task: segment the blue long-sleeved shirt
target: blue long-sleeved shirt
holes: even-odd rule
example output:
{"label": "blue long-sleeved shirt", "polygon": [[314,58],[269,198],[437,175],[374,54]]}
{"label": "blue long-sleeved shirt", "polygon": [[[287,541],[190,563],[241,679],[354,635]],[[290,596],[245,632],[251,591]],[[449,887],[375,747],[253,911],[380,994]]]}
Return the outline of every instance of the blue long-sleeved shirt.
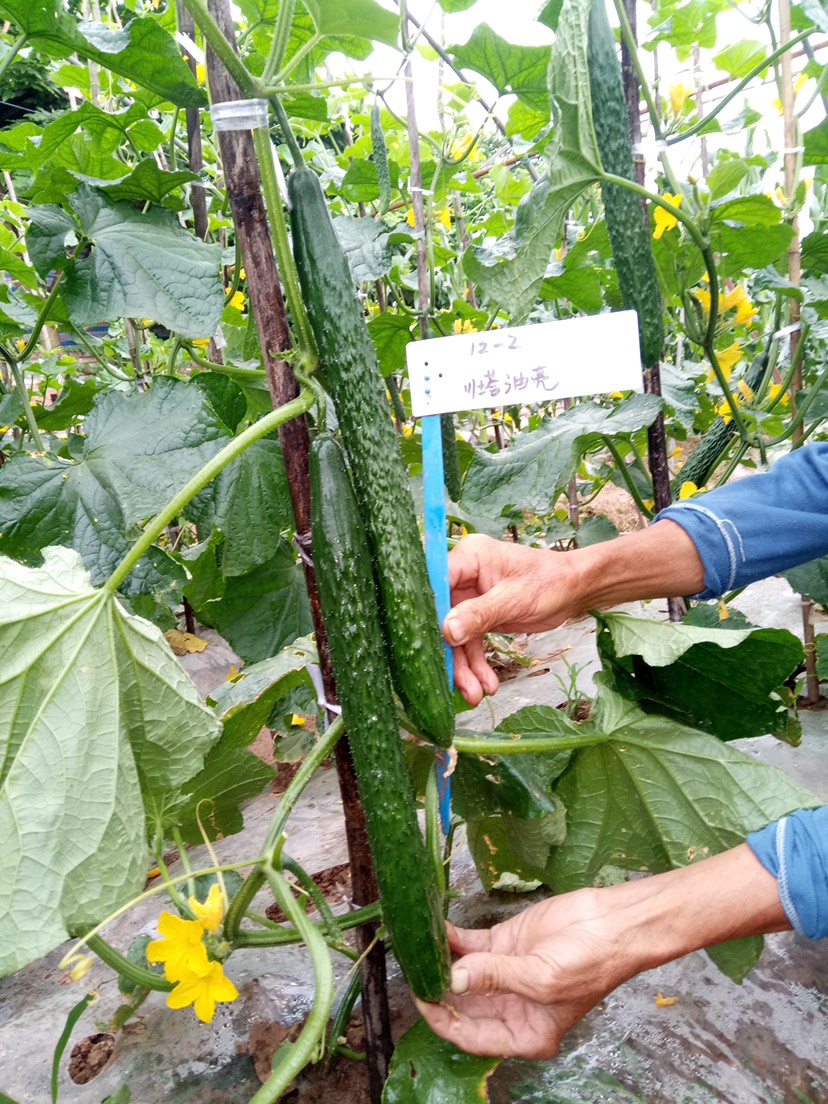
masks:
{"label": "blue long-sleeved shirt", "polygon": [[708,598],[828,554],[828,443],[816,443],[795,451],[777,461],[768,472],[747,477],[698,497],[671,505],[657,514],[657,520],[668,519],[680,525],[694,541],[705,568],[705,589],[697,597]]}
{"label": "blue long-sleeved shirt", "polygon": [[[694,542],[703,562],[705,589],[697,597],[711,597],[828,554],[828,443],[817,443],[797,450],[776,462],[769,472],[746,478],[693,499],[672,505],[659,513],[656,520],[667,518],[680,525]],[[777,878],[781,902],[794,930],[815,940],[828,936],[828,806],[815,810],[801,810],[747,837],[747,842],[763,866]]]}

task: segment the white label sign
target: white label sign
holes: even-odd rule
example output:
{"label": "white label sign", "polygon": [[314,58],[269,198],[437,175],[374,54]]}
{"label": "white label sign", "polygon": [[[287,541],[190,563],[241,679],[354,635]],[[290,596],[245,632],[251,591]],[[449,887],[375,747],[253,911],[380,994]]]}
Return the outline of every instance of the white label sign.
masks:
{"label": "white label sign", "polygon": [[633,310],[524,326],[412,342],[406,347],[413,413],[414,417],[473,409],[546,402],[568,397],[594,395],[616,390],[643,390],[639,350],[637,316]]}

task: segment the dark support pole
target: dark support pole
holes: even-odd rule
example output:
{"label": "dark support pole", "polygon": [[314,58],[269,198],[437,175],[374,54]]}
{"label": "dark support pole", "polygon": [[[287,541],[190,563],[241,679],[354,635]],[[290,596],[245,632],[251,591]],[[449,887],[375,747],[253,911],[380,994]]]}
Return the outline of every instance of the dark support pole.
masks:
{"label": "dark support pole", "polygon": [[[273,252],[252,138],[249,131],[225,131],[218,134],[226,187],[248,283],[248,288],[274,407],[282,405],[298,393],[298,386],[288,364],[277,354],[288,349],[291,343],[285,308]],[[370,1084],[370,1104],[379,1104],[393,1047],[387,993],[385,953],[381,943],[374,944],[378,925],[370,924],[357,929],[359,953],[368,952],[361,965],[362,992]],[[354,903],[362,905],[376,901],[378,895],[353,765],[346,741],[340,741],[335,754],[342,801],[351,870]],[[309,433],[305,417],[286,423],[279,432],[290,489],[299,547],[310,549],[310,501],[308,467]],[[310,562],[303,561],[327,702],[337,701],[314,573]],[[212,51],[207,52],[207,70],[212,102],[224,102],[241,98],[238,88]],[[230,42],[236,44],[229,0],[210,0],[208,8]],[[281,217],[281,212],[271,212],[271,217]]]}
{"label": "dark support pole", "polygon": [[[622,77],[638,184],[643,186],[645,178],[645,164],[641,146],[640,90],[637,75],[626,40],[622,37]],[[663,412],[659,414],[648,430],[648,454],[656,511],[664,508],[672,502]],[[644,385],[646,393],[661,396],[660,364],[644,365]],[[684,601],[679,598],[669,598],[668,603],[670,621],[680,621],[685,611]],[[634,40],[637,41],[636,0],[623,0]],[[645,204],[642,199],[642,216],[649,228],[649,222]]]}

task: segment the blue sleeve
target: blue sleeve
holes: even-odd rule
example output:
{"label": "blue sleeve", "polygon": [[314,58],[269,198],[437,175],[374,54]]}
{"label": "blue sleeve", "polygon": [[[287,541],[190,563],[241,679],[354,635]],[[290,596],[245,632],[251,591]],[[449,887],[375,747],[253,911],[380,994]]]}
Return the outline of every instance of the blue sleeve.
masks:
{"label": "blue sleeve", "polygon": [[696,597],[709,598],[828,554],[828,442],[807,445],[778,460],[767,473],[747,477],[695,498],[674,504],[659,512],[656,520],[669,519],[682,527],[694,542],[705,567],[705,589]]}
{"label": "blue sleeve", "polygon": [[828,807],[798,811],[747,837],[747,843],[764,867],[777,878],[781,903],[788,918],[796,932],[814,940],[828,936]]}

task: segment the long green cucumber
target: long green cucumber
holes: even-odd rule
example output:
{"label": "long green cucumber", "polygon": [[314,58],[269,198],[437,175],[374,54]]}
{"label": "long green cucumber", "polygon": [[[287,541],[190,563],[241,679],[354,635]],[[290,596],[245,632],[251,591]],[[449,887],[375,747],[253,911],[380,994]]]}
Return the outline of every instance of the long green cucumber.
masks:
{"label": "long green cucumber", "polygon": [[[639,320],[639,338],[642,363],[646,368],[658,363],[663,345],[663,328],[660,291],[652,251],[649,226],[644,216],[639,196],[619,185],[603,184],[602,189],[606,220],[620,289],[625,305],[637,311]],[[615,40],[606,14],[606,0],[593,0],[589,15],[588,60],[593,122],[603,167],[607,173],[636,181],[624,93]]]}
{"label": "long green cucumber", "polygon": [[310,458],[313,557],[322,610],[327,629],[332,666],[356,770],[385,921],[397,959],[412,990],[424,1000],[438,1000],[445,991],[449,969],[449,950],[436,878],[419,828],[413,795],[396,718],[369,549],[360,514],[341,448],[327,433],[313,442]]}
{"label": "long green cucumber", "polygon": [[346,256],[336,236],[316,173],[299,168],[288,178],[294,253],[303,294],[325,375],[333,397],[339,425],[369,539],[382,601],[384,626],[394,684],[406,710],[423,734],[441,747],[450,744],[454,729],[454,716],[433,596],[428,579],[416,516],[396,433],[393,428],[374,347],[365,325]]}

